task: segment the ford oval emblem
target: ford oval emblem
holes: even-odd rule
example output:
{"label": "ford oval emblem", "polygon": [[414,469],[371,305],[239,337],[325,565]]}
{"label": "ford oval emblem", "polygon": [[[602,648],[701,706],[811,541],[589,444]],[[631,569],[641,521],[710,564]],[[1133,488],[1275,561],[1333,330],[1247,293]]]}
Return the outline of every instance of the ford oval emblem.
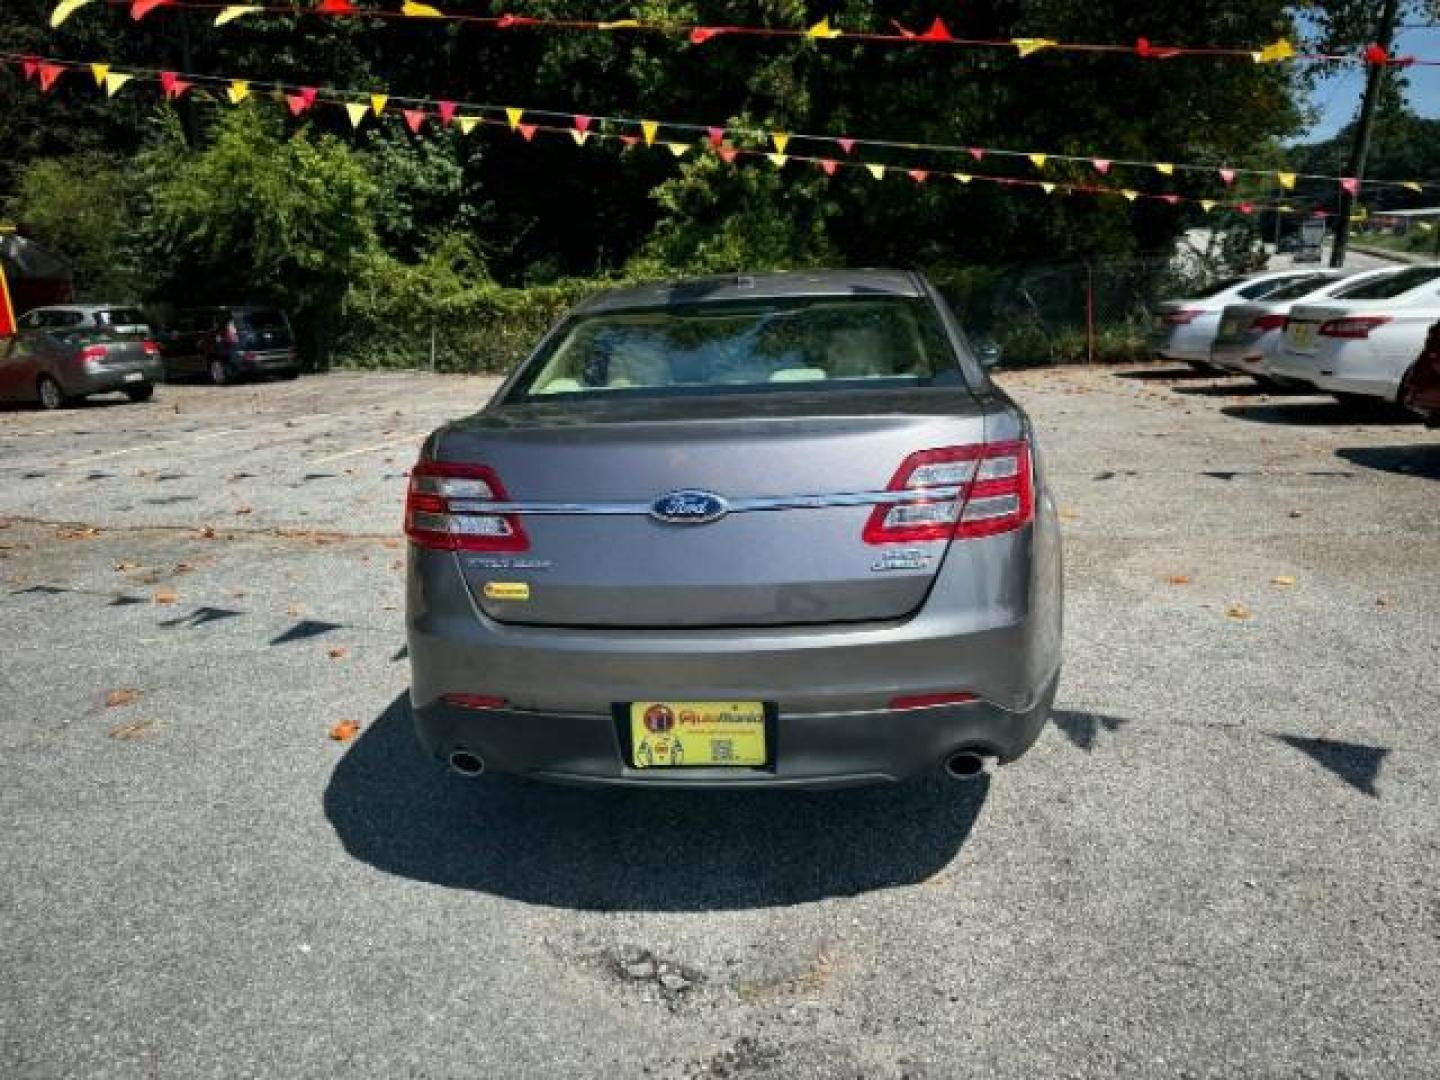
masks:
{"label": "ford oval emblem", "polygon": [[729,510],[729,505],[722,497],[709,492],[694,490],[681,490],[668,493],[655,500],[650,509],[651,516],[661,522],[679,524],[703,524],[715,521],[724,516]]}

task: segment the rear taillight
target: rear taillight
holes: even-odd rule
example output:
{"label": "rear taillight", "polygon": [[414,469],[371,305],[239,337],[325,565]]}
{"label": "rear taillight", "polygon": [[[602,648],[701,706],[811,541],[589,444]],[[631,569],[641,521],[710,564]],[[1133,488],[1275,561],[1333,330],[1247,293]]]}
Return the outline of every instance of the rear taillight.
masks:
{"label": "rear taillight", "polygon": [[158,357],[162,354],[159,347],[155,342],[148,340],[142,341],[142,349],[145,355],[153,357]]}
{"label": "rear taillight", "polygon": [[1185,325],[1191,322],[1203,313],[1202,309],[1181,309],[1162,313],[1159,317],[1163,323],[1170,325]]}
{"label": "rear taillight", "polygon": [[507,499],[504,488],[494,471],[485,466],[422,460],[411,472],[405,507],[404,524],[406,535],[420,546],[440,550],[481,551],[528,551],[529,542],[517,515],[490,510],[489,505]]}
{"label": "rear taillight", "polygon": [[917,452],[904,460],[886,490],[914,493],[912,498],[875,506],[862,533],[865,542],[874,545],[983,537],[1018,529],[1033,518],[1033,495],[1030,454],[1026,441],[1021,440],[978,446],[951,447]]}
{"label": "rear taillight", "polygon": [[901,696],[892,698],[889,703],[888,709],[898,711],[967,703],[977,700],[975,694],[963,691]]}
{"label": "rear taillight", "polygon": [[1250,330],[1255,331],[1283,330],[1288,320],[1287,316],[1282,314],[1269,314],[1256,317],[1250,324]]}
{"label": "rear taillight", "polygon": [[503,709],[507,703],[506,699],[500,696],[463,693],[446,693],[441,696],[441,700],[446,704],[458,707],[472,709]]}
{"label": "rear taillight", "polygon": [[1332,319],[1321,324],[1318,330],[1319,335],[1333,338],[1350,339],[1363,339],[1368,337],[1372,330],[1391,321],[1389,317],[1374,316],[1370,317],[1361,316]]}
{"label": "rear taillight", "polygon": [[107,347],[103,345],[91,345],[83,348],[79,354],[82,361],[96,361],[105,359],[107,355]]}

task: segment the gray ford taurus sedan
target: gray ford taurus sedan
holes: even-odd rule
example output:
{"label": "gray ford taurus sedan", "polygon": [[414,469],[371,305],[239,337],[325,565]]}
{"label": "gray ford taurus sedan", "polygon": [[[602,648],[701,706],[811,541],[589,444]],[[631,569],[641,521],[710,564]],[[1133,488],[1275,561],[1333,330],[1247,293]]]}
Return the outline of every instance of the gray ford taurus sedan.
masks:
{"label": "gray ford taurus sedan", "polygon": [[407,621],[414,716],[422,744],[466,776],[489,770],[555,781],[685,787],[835,786],[890,781],[941,768],[962,779],[1021,756],[1039,735],[1054,697],[1061,659],[1062,544],[1032,425],[975,360],[950,310],[921,276],[893,271],[832,271],[700,279],[607,292],[585,302],[547,336],[479,414],[447,424],[428,437],[410,479],[404,519],[409,542]]}

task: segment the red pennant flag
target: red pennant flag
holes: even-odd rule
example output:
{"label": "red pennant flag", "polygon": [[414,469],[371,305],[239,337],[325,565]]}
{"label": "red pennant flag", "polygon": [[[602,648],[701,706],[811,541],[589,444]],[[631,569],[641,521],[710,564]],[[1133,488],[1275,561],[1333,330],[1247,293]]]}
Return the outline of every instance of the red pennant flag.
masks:
{"label": "red pennant flag", "polygon": [[725,129],[720,127],[709,127],[707,130],[708,139],[712,146],[719,147],[723,143],[726,133]]}
{"label": "red pennant flag", "polygon": [[66,69],[61,65],[49,63],[38,63],[37,68],[39,82],[42,92],[48,92],[57,80],[64,74]]}
{"label": "red pennant flag", "polygon": [[1142,58],[1163,60],[1179,55],[1181,49],[1172,47],[1155,47],[1145,36],[1137,39],[1135,50]]}
{"label": "red pennant flag", "polygon": [[985,154],[984,150],[980,148],[971,147],[968,152],[977,163],[982,160]]}
{"label": "red pennant flag", "polygon": [[134,0],[131,6],[131,16],[133,21],[139,21],[156,8],[171,4],[174,0]]}
{"label": "red pennant flag", "polygon": [[582,114],[576,114],[574,117],[574,123],[575,129],[581,132],[585,132],[589,131],[592,123],[592,117]]}
{"label": "red pennant flag", "polygon": [[412,133],[418,134],[425,120],[426,115],[423,110],[415,109],[406,109],[401,111],[405,122]]}
{"label": "red pennant flag", "polygon": [[717,149],[718,155],[727,163],[733,163],[738,155],[738,150],[732,147],[721,147]]}
{"label": "red pennant flag", "polygon": [[1175,205],[1179,203],[1180,199],[1180,196],[1175,194],[1166,194],[1161,196],[1163,200],[1171,205]]}
{"label": "red pennant flag", "polygon": [[438,112],[441,120],[442,126],[449,127],[453,121],[457,109],[456,102],[441,100],[437,105]]}
{"label": "red pennant flag", "polygon": [[506,29],[517,26],[522,26],[531,25],[540,20],[532,17],[525,17],[507,13],[501,16],[498,20],[496,25],[502,29]]}
{"label": "red pennant flag", "polygon": [[356,9],[350,0],[322,0],[317,10],[322,14],[333,15],[350,15],[355,13]]}
{"label": "red pennant flag", "polygon": [[168,99],[179,99],[193,84],[189,81],[181,79],[177,73],[172,71],[162,71],[160,75],[160,81],[164,95]]}
{"label": "red pennant flag", "polygon": [[312,87],[302,87],[298,94],[286,94],[285,98],[292,115],[297,116],[309,109],[313,105],[318,91]]}
{"label": "red pennant flag", "polygon": [[1341,187],[1349,194],[1353,197],[1357,195],[1360,187],[1360,182],[1358,178],[1350,177],[1345,177],[1340,180]]}
{"label": "red pennant flag", "polygon": [[1218,172],[1226,186],[1232,185],[1236,177],[1236,170],[1229,168],[1220,168]]}
{"label": "red pennant flag", "polygon": [[724,33],[724,29],[717,27],[696,27],[691,30],[689,37],[690,43],[698,45],[703,44],[711,39]]}
{"label": "red pennant flag", "polygon": [[837,168],[837,164],[834,160],[822,159],[817,164],[827,176],[833,176]]}
{"label": "red pennant flag", "polygon": [[912,169],[907,172],[908,176],[918,184],[924,183],[928,176],[928,171],[919,169]]}
{"label": "red pennant flag", "polygon": [[1098,159],[1092,159],[1092,166],[1101,174],[1108,174],[1110,168],[1112,163],[1109,159]]}
{"label": "red pennant flag", "polygon": [[532,141],[537,131],[537,125],[531,124],[519,124],[517,129],[523,138],[528,142]]}
{"label": "red pennant flag", "polygon": [[941,18],[936,17],[927,31],[920,36],[920,40],[935,41],[954,41],[953,37]]}
{"label": "red pennant flag", "polygon": [[850,138],[839,138],[835,140],[842,149],[844,153],[848,155],[852,153],[855,144],[855,140]]}
{"label": "red pennant flag", "polygon": [[1254,210],[1254,204],[1247,202],[1242,202],[1238,205],[1237,209],[1243,214],[1250,215]]}
{"label": "red pennant flag", "polygon": [[917,36],[915,32],[907,28],[896,20],[892,19],[891,24],[902,38],[912,39]]}
{"label": "red pennant flag", "polygon": [[1317,209],[1312,212],[1311,216],[1321,218],[1328,217],[1330,212],[1322,209]]}
{"label": "red pennant flag", "polygon": [[1385,65],[1390,61],[1390,57],[1386,49],[1377,44],[1369,44],[1364,51],[1364,56],[1367,63],[1374,65]]}
{"label": "red pennant flag", "polygon": [[640,142],[640,137],[632,135],[621,135],[620,140],[625,147],[632,147],[636,145]]}
{"label": "red pennant flag", "polygon": [[24,77],[27,81],[35,78],[38,72],[39,66],[39,61],[33,57],[26,57],[22,59],[22,68]]}

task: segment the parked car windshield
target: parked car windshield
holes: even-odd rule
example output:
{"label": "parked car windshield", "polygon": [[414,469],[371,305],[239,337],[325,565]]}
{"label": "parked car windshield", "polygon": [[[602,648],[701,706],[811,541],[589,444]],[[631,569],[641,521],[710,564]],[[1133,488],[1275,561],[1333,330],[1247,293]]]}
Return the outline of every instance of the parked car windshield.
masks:
{"label": "parked car windshield", "polygon": [[1265,295],[1264,299],[1272,301],[1279,300],[1289,300],[1303,297],[1332,283],[1335,279],[1332,275],[1316,274],[1295,281]]}
{"label": "parked car windshield", "polygon": [[277,310],[266,310],[262,309],[237,312],[236,321],[253,330],[266,330],[287,329],[287,324],[284,314]]}
{"label": "parked car windshield", "polygon": [[779,300],[611,312],[576,319],[533,359],[510,394],[511,399],[532,399],[565,394],[666,396],[788,390],[903,387],[964,384],[959,364],[930,303],[918,299],[889,297]]}
{"label": "parked car windshield", "polygon": [[1297,280],[1308,280],[1316,275],[1306,274],[1298,278],[1290,276],[1270,279],[1254,283],[1238,290],[1241,296],[1248,299],[1272,298],[1276,291],[1289,285]]}
{"label": "parked car windshield", "polygon": [[141,310],[134,308],[112,308],[96,312],[94,318],[96,323],[100,325],[113,326],[140,325],[146,324],[147,320]]}
{"label": "parked car windshield", "polygon": [[1358,299],[1383,299],[1395,297],[1427,283],[1440,277],[1440,267],[1417,267],[1401,271],[1393,275],[1378,280],[1368,281],[1353,289],[1340,292],[1336,296]]}

